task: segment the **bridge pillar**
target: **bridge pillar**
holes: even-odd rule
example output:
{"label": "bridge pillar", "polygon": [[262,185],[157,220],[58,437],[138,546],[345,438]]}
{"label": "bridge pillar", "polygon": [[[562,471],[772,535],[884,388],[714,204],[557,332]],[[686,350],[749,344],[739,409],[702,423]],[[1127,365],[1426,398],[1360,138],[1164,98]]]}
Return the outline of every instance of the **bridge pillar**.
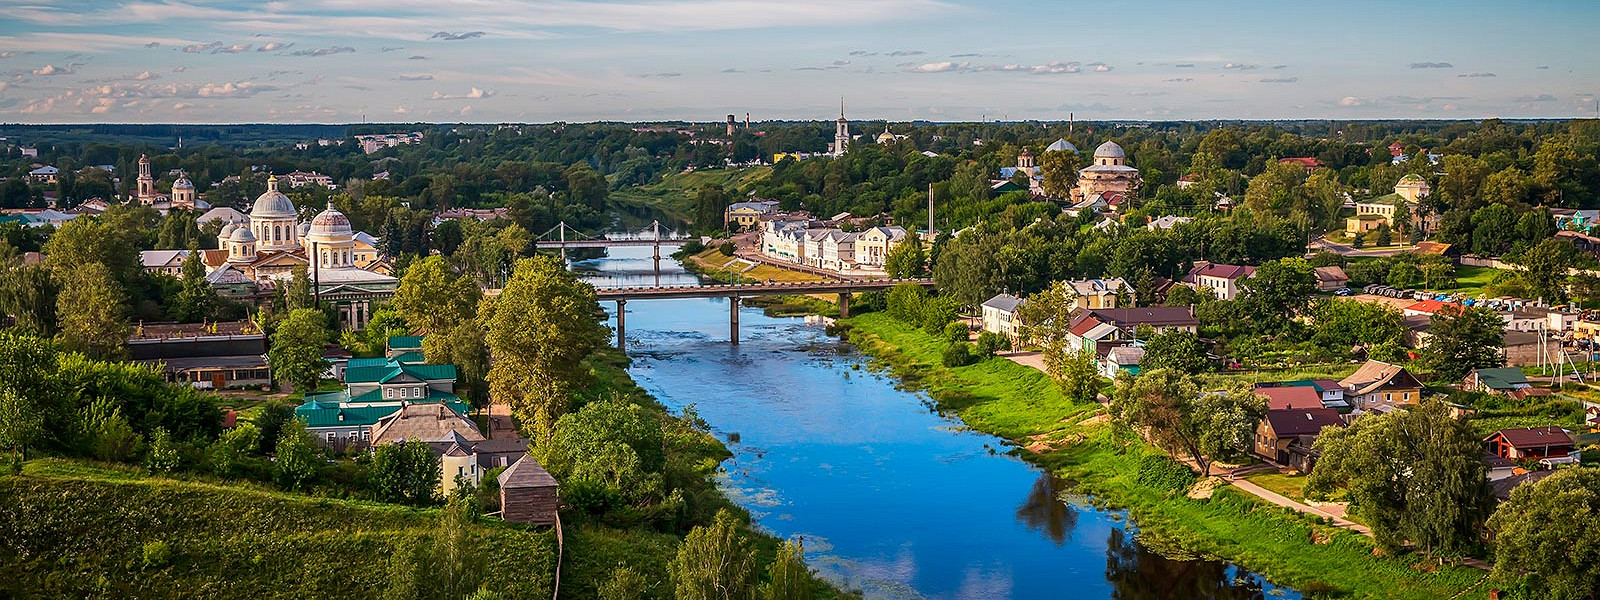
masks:
{"label": "bridge pillar", "polygon": [[844,319],[849,317],[850,304],[851,296],[850,292],[842,292],[838,294],[838,300],[839,318]]}
{"label": "bridge pillar", "polygon": [[739,345],[739,317],[740,299],[737,295],[729,297],[730,315],[730,343],[734,345]]}
{"label": "bridge pillar", "polygon": [[626,303],[627,299],[619,299],[615,301],[617,305],[616,316],[617,327],[616,330],[616,345],[619,350],[626,352],[626,331],[625,327]]}

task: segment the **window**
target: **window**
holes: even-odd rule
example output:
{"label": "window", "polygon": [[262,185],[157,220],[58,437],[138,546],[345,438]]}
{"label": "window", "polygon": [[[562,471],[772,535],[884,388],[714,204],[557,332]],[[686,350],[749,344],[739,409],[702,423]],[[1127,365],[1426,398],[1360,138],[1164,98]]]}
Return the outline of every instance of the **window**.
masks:
{"label": "window", "polygon": [[393,394],[394,390],[392,389],[386,389],[384,390],[385,398],[393,398]]}
{"label": "window", "polygon": [[336,433],[334,432],[328,432],[326,435],[328,443],[335,441]]}

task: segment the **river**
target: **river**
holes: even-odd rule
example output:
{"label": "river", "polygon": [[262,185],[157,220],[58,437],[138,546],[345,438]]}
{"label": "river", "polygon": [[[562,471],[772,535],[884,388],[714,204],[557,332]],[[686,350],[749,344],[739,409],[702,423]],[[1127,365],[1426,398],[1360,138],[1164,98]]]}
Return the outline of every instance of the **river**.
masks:
{"label": "river", "polygon": [[[1197,599],[1300,598],[1226,562],[1169,560],[1138,545],[1122,512],[1098,509],[1063,491],[1063,484],[1020,459],[1005,454],[1001,439],[967,430],[959,422],[932,412],[926,396],[897,389],[892,379],[867,369],[867,360],[805,318],[768,318],[759,309],[745,308],[740,313],[741,345],[729,345],[726,299],[635,300],[628,304],[627,334],[632,378],[675,412],[692,403],[735,455],[725,463],[721,487],[765,529],[782,538],[802,538],[808,562],[825,576],[872,599]],[[597,285],[694,284],[699,280],[671,259],[663,259],[659,277],[653,272],[649,248],[626,248],[573,265]]]}

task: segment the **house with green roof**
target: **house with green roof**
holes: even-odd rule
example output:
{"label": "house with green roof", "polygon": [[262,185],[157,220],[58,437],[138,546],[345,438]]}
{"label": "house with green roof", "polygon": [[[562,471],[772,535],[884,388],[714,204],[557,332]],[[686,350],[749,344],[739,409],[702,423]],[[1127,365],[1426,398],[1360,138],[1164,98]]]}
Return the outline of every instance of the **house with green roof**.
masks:
{"label": "house with green roof", "polygon": [[1415,174],[1403,176],[1396,184],[1393,193],[1357,202],[1355,215],[1347,219],[1347,233],[1358,234],[1375,229],[1381,222],[1393,225],[1395,217],[1403,210],[1409,216],[1411,229],[1420,229],[1425,232],[1433,231],[1437,226],[1437,216],[1425,213],[1420,207],[1420,201],[1430,193],[1430,188],[1425,178]]}
{"label": "house with green roof", "polygon": [[372,426],[410,404],[444,404],[463,416],[469,412],[470,408],[453,393],[458,371],[454,365],[423,364],[420,354],[407,352],[394,357],[351,359],[344,370],[345,390],[307,394],[303,404],[296,408],[296,413],[307,425],[308,430],[321,443],[341,449],[353,443],[365,443],[370,439]]}
{"label": "house with green roof", "polygon": [[410,353],[422,354],[422,343],[425,336],[393,336],[388,339],[387,343],[386,356],[391,358]]}
{"label": "house with green roof", "polygon": [[1532,383],[1519,367],[1500,367],[1498,368],[1481,368],[1472,370],[1463,380],[1463,385],[1465,389],[1503,395],[1510,395],[1520,390],[1532,387]]}

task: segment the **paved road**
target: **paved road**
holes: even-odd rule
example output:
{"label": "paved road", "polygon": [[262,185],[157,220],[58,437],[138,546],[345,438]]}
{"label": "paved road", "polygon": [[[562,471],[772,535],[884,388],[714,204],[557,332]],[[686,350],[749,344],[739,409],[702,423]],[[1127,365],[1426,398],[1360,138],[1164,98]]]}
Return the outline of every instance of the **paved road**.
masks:
{"label": "paved road", "polygon": [[1324,237],[1319,237],[1308,244],[1308,251],[1312,252],[1321,251],[1328,251],[1346,256],[1363,257],[1376,257],[1389,256],[1400,253],[1415,250],[1415,246],[1403,246],[1378,249],[1357,249],[1347,244],[1335,242]]}

